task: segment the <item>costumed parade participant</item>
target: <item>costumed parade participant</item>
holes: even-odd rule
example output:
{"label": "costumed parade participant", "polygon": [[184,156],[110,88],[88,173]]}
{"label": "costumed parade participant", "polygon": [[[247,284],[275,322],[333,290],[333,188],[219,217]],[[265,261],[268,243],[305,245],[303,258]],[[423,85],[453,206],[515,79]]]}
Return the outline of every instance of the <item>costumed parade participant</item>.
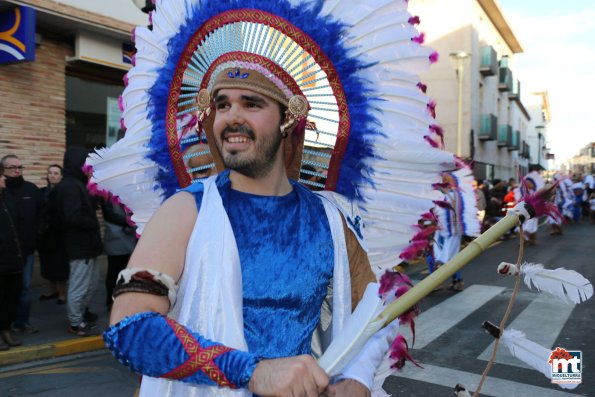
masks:
{"label": "costumed parade participant", "polygon": [[[157,1],[151,29],[135,29],[136,65],[128,74],[122,101],[126,137],[89,158],[86,166],[93,170],[92,186],[128,206],[142,236],[116,288],[110,328],[104,334],[107,346],[123,364],[143,375],[140,396],[277,395],[318,395],[324,391],[341,395],[346,388],[360,395],[384,395],[381,386],[391,367],[400,368],[409,357],[403,337],[394,339],[399,323],[411,323],[411,312],[377,333],[340,369],[340,376],[332,380],[311,356],[319,357],[330,341],[338,337],[360,298],[390,301],[410,287],[406,275],[391,275],[381,290],[375,281],[401,257],[414,248],[417,222],[441,196],[433,188],[443,170],[454,168],[454,156],[437,148],[442,131],[434,122],[432,104],[416,74],[437,58],[414,27],[420,20],[407,12],[407,1],[379,0],[373,4],[344,1],[238,1],[210,2],[172,0]],[[193,181],[184,162],[183,148],[198,140],[204,131],[218,174],[203,181]],[[315,166],[317,182],[298,179],[305,165]],[[316,195],[293,179],[325,190]]]}
{"label": "costumed parade participant", "polygon": [[[533,194],[542,188],[545,184],[543,177],[536,171],[533,171],[523,177],[521,184],[514,190],[517,203],[527,196]],[[537,245],[537,232],[539,219],[535,218],[527,220],[523,223],[523,237],[527,245]]]}
{"label": "costumed parade participant", "polygon": [[550,226],[551,231],[550,232],[551,235],[563,235],[563,222],[572,219],[574,203],[572,189],[572,182],[570,178],[559,173],[555,173],[553,177],[554,182],[558,183],[555,196],[554,201],[562,217],[558,218],[553,216],[548,216],[547,222]]}
{"label": "costumed parade participant", "polygon": [[[444,195],[443,200],[436,203],[438,205],[434,208],[438,221],[438,230],[435,234],[433,248],[435,267],[440,267],[454,257],[460,250],[463,236],[475,237],[479,235],[481,226],[473,187],[473,177],[472,170],[463,164],[459,170],[444,173],[441,189]],[[460,271],[453,274],[450,288],[456,291],[462,291],[464,287],[463,279]]]}

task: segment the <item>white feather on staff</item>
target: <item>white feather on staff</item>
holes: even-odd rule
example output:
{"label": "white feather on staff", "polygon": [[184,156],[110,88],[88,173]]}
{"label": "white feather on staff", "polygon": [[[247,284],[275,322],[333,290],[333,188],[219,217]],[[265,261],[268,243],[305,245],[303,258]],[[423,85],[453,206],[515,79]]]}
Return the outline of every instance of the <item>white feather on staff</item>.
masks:
{"label": "white feather on staff", "polygon": [[[506,329],[500,339],[502,343],[507,347],[512,355],[543,374],[549,379],[551,379],[551,366],[548,362],[551,354],[551,350],[547,349],[536,343],[527,339],[526,338],[523,332],[513,329]],[[575,389],[579,384],[564,383],[562,384],[558,384],[561,388],[568,389]]]}
{"label": "white feather on staff", "polygon": [[[530,288],[534,288],[540,291],[546,292],[558,297],[567,302],[570,301],[576,304],[582,303],[593,296],[593,287],[591,283],[579,273],[575,271],[563,268],[553,269],[545,269],[542,264],[524,263],[521,267],[521,273],[524,277],[525,284]],[[498,267],[498,272],[502,274],[513,275],[519,271],[514,264],[503,262]]]}
{"label": "white feather on staff", "polygon": [[576,271],[560,268],[552,270],[544,269],[542,264],[525,263],[521,268],[521,273],[524,277],[525,284],[531,288],[533,286],[540,291],[547,292],[562,299],[569,300],[576,304],[579,304],[593,296],[593,286],[588,280]]}

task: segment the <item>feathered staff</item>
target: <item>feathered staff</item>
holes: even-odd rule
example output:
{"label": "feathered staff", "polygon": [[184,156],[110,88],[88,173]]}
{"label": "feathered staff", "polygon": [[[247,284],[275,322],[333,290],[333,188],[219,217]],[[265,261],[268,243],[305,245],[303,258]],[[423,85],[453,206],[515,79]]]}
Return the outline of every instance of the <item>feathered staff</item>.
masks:
{"label": "feathered staff", "polygon": [[546,292],[567,302],[569,301],[575,304],[582,303],[593,296],[593,287],[587,279],[575,271],[562,268],[558,268],[553,270],[544,268],[542,264],[524,263],[519,270],[517,266],[510,263],[502,262],[498,267],[498,273],[508,275],[514,275],[520,272],[526,285],[531,289],[534,288],[540,291]]}
{"label": "feathered staff", "polygon": [[[447,263],[424,279],[389,305],[377,316],[372,316],[368,322],[362,322],[360,317],[352,316],[353,320],[349,319],[345,334],[333,341],[323,356],[319,359],[319,364],[329,375],[339,374],[343,367],[361,348],[369,338],[382,328],[388,325],[396,318],[405,313],[424,297],[430,293],[455,273],[488,248],[509,230],[528,219],[541,217],[545,215],[558,216],[549,199],[555,190],[555,185],[549,185],[534,194],[527,196],[512,209],[508,212],[506,216],[477,238]],[[360,306],[370,305],[373,309],[377,309],[378,302],[370,303],[364,303]]]}
{"label": "feathered staff", "polygon": [[[526,338],[523,332],[512,329],[503,331],[519,288],[522,274],[525,283],[530,289],[535,288],[539,291],[545,291],[567,302],[578,304],[593,296],[593,288],[589,281],[577,272],[561,268],[553,270],[546,269],[540,264],[520,263],[523,245],[521,236],[521,247],[518,266],[510,263],[502,262],[498,267],[497,271],[501,274],[515,276],[515,286],[506,311],[499,326],[494,325],[488,321],[484,322],[483,326],[496,340],[492,355],[473,396],[478,396],[482,386],[493,363],[497,352],[499,342],[503,343],[509,350],[512,355],[550,378],[551,374],[551,368],[548,364],[554,356],[550,350]],[[559,383],[560,387],[567,389],[574,389],[579,384],[569,383]]]}

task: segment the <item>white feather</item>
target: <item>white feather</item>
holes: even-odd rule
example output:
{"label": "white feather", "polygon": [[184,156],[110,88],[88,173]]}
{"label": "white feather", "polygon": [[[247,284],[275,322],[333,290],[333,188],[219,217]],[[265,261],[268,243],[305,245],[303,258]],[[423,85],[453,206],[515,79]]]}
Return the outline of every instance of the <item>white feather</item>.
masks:
{"label": "white feather", "polygon": [[[549,379],[551,378],[551,365],[548,363],[551,351],[532,341],[528,340],[523,332],[512,329],[507,329],[501,337],[501,341],[509,350],[512,355],[543,374]],[[564,389],[575,389],[579,384],[557,384]]]}
{"label": "white feather", "polygon": [[588,280],[576,271],[560,268],[552,270],[543,268],[542,264],[525,263],[521,268],[521,273],[524,277],[525,284],[530,288],[536,288],[537,290],[547,292],[564,300],[579,304],[593,296],[593,286]]}
{"label": "white feather", "polygon": [[372,335],[382,328],[384,321],[374,321],[382,309],[383,303],[378,295],[378,290],[379,284],[370,282],[361,300],[338,336],[334,338],[329,346],[319,360],[319,365],[324,369],[326,373],[332,376],[337,375],[350,360],[357,354]]}

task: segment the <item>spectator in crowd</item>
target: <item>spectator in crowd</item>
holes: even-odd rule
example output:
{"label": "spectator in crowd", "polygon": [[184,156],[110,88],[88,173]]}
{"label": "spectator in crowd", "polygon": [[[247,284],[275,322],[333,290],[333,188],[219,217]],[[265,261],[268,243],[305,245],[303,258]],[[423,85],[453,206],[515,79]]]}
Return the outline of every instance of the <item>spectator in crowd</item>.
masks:
{"label": "spectator in crowd", "polygon": [[595,174],[587,174],[584,179],[583,181],[585,190],[587,194],[587,197],[590,197],[593,192],[595,192]]}
{"label": "spectator in crowd", "polygon": [[118,274],[127,266],[130,256],[134,249],[137,240],[134,227],[129,224],[127,220],[127,215],[123,207],[107,200],[101,202],[101,207],[103,215],[105,227],[104,232],[104,250],[108,260],[108,267],[105,284],[107,294],[106,299],[106,306],[111,309],[113,290],[116,284]]}
{"label": "spectator in crowd", "polygon": [[590,195],[589,199],[590,211],[590,222],[593,224],[595,224],[595,191]]}
{"label": "spectator in crowd", "polygon": [[584,186],[580,179],[576,177],[572,179],[575,181],[572,186],[572,189],[574,196],[573,221],[578,222],[581,218],[582,208],[583,204]]}
{"label": "spectator in crowd", "polygon": [[493,182],[493,186],[489,193],[490,198],[495,198],[499,201],[500,205],[502,205],[505,194],[506,196],[507,190],[507,186],[505,181],[499,179],[495,179]]}
{"label": "spectator in crowd", "polygon": [[94,325],[97,315],[88,311],[88,305],[96,289],[99,278],[99,265],[96,258],[102,251],[100,228],[96,213],[97,207],[96,203],[86,188],[87,178],[82,169],[86,157],[88,153],[87,149],[73,147],[66,150],[64,157],[64,178],[56,187],[56,193],[52,198],[50,206],[55,205],[63,226],[63,234],[70,271],[69,282],[67,294],[67,312],[70,325],[67,331],[78,336],[87,336],[91,334],[91,329]]}
{"label": "spectator in crowd", "polygon": [[8,350],[11,346],[19,346],[22,342],[13,336],[10,329],[11,324],[15,317],[17,305],[19,301],[19,296],[22,285],[22,273],[24,266],[25,258],[21,250],[20,240],[20,236],[18,232],[18,222],[19,220],[16,203],[12,200],[7,201],[5,196],[6,180],[2,163],[0,163],[0,351]]}
{"label": "spectator in crowd", "polygon": [[36,249],[36,242],[41,231],[43,204],[40,192],[36,185],[24,179],[23,174],[23,166],[19,158],[13,154],[2,157],[1,162],[4,168],[4,173],[6,180],[5,196],[7,200],[15,204],[17,232],[19,236],[20,248],[25,260],[22,276],[22,287],[13,328],[17,332],[35,333],[39,330],[30,324],[31,289],[34,261],[34,253]]}
{"label": "spectator in crowd", "polygon": [[507,192],[513,191],[517,186],[517,183],[515,179],[514,178],[510,178],[508,181]]}
{"label": "spectator in crowd", "polygon": [[41,189],[41,194],[44,202],[43,221],[43,230],[38,243],[38,249],[41,274],[43,278],[49,281],[49,289],[47,293],[41,295],[39,299],[42,301],[57,299],[57,303],[61,305],[66,303],[66,289],[69,272],[68,260],[66,254],[64,243],[61,237],[60,228],[55,212],[55,208],[49,208],[48,204],[50,195],[54,193],[55,186],[63,179],[63,170],[61,166],[56,164],[51,164],[47,169],[47,186]]}
{"label": "spectator in crowd", "polygon": [[588,173],[582,180],[583,184],[583,191],[584,191],[582,203],[582,212],[585,219],[590,219],[590,208],[589,201],[591,194],[594,190],[595,181],[592,174]]}
{"label": "spectator in crowd", "polygon": [[475,195],[478,211],[478,217],[480,222],[483,222],[483,220],[485,216],[485,212],[487,204],[485,195],[483,191],[479,188],[479,184],[478,180],[474,180],[472,183],[473,190]]}
{"label": "spectator in crowd", "polygon": [[481,180],[478,187],[484,194],[486,200],[486,204],[490,198],[489,194],[490,188],[489,181],[487,180]]}

